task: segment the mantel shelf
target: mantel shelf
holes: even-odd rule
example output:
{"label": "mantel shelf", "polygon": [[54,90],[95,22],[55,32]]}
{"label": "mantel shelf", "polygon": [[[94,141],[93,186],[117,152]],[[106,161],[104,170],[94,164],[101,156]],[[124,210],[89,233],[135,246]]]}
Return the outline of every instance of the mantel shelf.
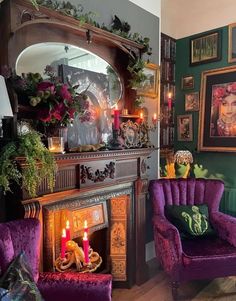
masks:
{"label": "mantel shelf", "polygon": [[124,52],[128,53],[130,47],[137,49],[141,51],[144,47],[144,45],[138,43],[132,40],[124,38],[120,36],[110,32],[89,24],[85,23],[81,24],[81,22],[73,17],[64,15],[58,11],[54,11],[50,9],[43,6],[39,6],[38,12],[34,7],[29,1],[25,0],[15,0],[16,5],[22,6],[26,8],[30,9],[32,14],[34,13],[33,18],[29,21],[27,21],[17,26],[13,30],[13,34],[24,27],[33,25],[34,24],[51,24],[58,27],[67,27],[68,29],[76,31],[79,35],[86,33],[88,30],[92,32],[92,36],[91,39],[97,38],[96,39],[105,41],[114,46],[121,48]]}

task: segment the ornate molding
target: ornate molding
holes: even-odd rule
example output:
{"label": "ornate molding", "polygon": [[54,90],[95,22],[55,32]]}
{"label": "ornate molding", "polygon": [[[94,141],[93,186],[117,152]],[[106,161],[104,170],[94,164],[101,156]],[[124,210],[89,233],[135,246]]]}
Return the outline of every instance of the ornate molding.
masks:
{"label": "ornate molding", "polygon": [[117,190],[116,191],[116,186],[113,186],[113,190],[109,192],[103,193],[104,189],[94,190],[92,195],[90,194],[86,196],[82,195],[84,196],[79,197],[79,196],[64,200],[60,200],[57,202],[50,204],[46,204],[43,206],[44,210],[48,211],[55,210],[59,210],[64,209],[73,210],[78,208],[81,207],[81,208],[87,206],[94,204],[103,202],[109,199],[123,195],[132,195],[133,191],[133,185],[129,185],[129,187],[125,187],[123,184],[124,188],[117,188]]}
{"label": "ornate molding", "polygon": [[102,170],[96,169],[98,170],[93,171],[93,168],[89,166],[83,165],[81,165],[81,183],[84,184],[86,183],[86,179],[87,179],[95,183],[99,182],[103,182],[106,178],[109,178],[114,179],[115,169],[115,162],[113,162],[111,161],[110,163],[105,165],[104,169]]}

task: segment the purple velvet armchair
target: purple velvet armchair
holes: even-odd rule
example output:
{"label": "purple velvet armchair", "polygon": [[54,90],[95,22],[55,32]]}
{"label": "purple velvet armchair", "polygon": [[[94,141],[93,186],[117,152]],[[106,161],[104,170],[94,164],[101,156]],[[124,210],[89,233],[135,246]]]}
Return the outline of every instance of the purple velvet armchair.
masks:
{"label": "purple velvet armchair", "polygon": [[[168,273],[171,279],[173,299],[177,299],[177,290],[180,282],[196,279],[210,279],[232,275],[236,275],[236,219],[228,215],[219,212],[219,205],[224,188],[224,184],[221,180],[187,178],[189,179],[166,179],[154,180],[150,182],[149,189],[153,205],[153,215],[154,237],[156,252],[164,270]],[[216,231],[217,235],[212,237],[200,238],[188,240],[181,240],[180,234],[176,227],[168,221],[165,215],[165,205],[184,205],[203,204],[204,202],[208,205],[210,223]]]}
{"label": "purple velvet armchair", "polygon": [[105,274],[82,274],[74,272],[58,273],[50,272],[40,273],[38,272],[39,260],[40,236],[40,222],[36,219],[23,219],[0,224],[0,274],[6,270],[12,260],[22,251],[24,251],[29,261],[33,273],[34,279],[45,301],[63,301],[67,300],[86,301],[111,301],[111,287],[112,283],[111,279],[111,275]]}

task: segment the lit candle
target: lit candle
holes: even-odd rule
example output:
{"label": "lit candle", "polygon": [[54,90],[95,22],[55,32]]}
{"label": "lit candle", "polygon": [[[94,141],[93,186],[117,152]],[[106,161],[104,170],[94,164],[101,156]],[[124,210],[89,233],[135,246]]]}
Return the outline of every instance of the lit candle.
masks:
{"label": "lit candle", "polygon": [[140,112],[140,120],[143,121],[143,112]]}
{"label": "lit candle", "polygon": [[61,258],[65,258],[66,244],[67,239],[66,236],[66,231],[64,227],[62,230],[61,245]]}
{"label": "lit candle", "polygon": [[71,239],[70,231],[70,227],[69,220],[67,220],[66,223],[66,237],[67,241]]}
{"label": "lit candle", "polygon": [[168,109],[171,110],[172,102],[172,97],[171,99],[172,95],[171,93],[168,93]]}
{"label": "lit candle", "polygon": [[152,120],[154,124],[156,124],[157,118],[157,114],[155,113],[154,112]]}
{"label": "lit candle", "polygon": [[120,123],[119,118],[120,113],[117,107],[117,106],[116,104],[114,111],[114,128],[115,130],[119,130]]}
{"label": "lit candle", "polygon": [[89,262],[89,243],[87,235],[87,232],[84,232],[83,241],[83,249],[85,257],[85,264],[88,264]]}
{"label": "lit candle", "polygon": [[84,233],[85,231],[88,235],[88,224],[86,219],[84,222]]}

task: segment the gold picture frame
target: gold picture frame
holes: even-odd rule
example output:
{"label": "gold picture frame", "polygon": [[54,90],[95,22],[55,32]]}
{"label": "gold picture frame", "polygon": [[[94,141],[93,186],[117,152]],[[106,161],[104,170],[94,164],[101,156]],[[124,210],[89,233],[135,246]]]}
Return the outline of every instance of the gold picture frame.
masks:
{"label": "gold picture frame", "polygon": [[236,152],[236,95],[235,97],[236,89],[236,66],[228,66],[223,68],[208,70],[202,72],[201,85],[201,92],[200,97],[201,101],[199,118],[199,126],[198,149],[200,151]]}
{"label": "gold picture frame", "polygon": [[221,33],[220,29],[215,31],[211,32],[210,33],[197,35],[190,39],[190,66],[199,65],[199,64],[208,63],[215,61],[217,61],[221,59]]}
{"label": "gold picture frame", "polygon": [[142,87],[137,90],[137,94],[141,96],[145,96],[149,97],[154,98],[158,97],[159,93],[159,83],[160,71],[160,67],[157,65],[153,63],[146,63],[143,71],[146,76],[147,77],[145,81],[143,82]]}
{"label": "gold picture frame", "polygon": [[228,61],[229,63],[236,62],[236,23],[233,23],[228,26]]}
{"label": "gold picture frame", "polygon": [[192,141],[193,139],[193,135],[192,114],[186,114],[184,115],[178,115],[177,118],[177,137],[178,141]]}

